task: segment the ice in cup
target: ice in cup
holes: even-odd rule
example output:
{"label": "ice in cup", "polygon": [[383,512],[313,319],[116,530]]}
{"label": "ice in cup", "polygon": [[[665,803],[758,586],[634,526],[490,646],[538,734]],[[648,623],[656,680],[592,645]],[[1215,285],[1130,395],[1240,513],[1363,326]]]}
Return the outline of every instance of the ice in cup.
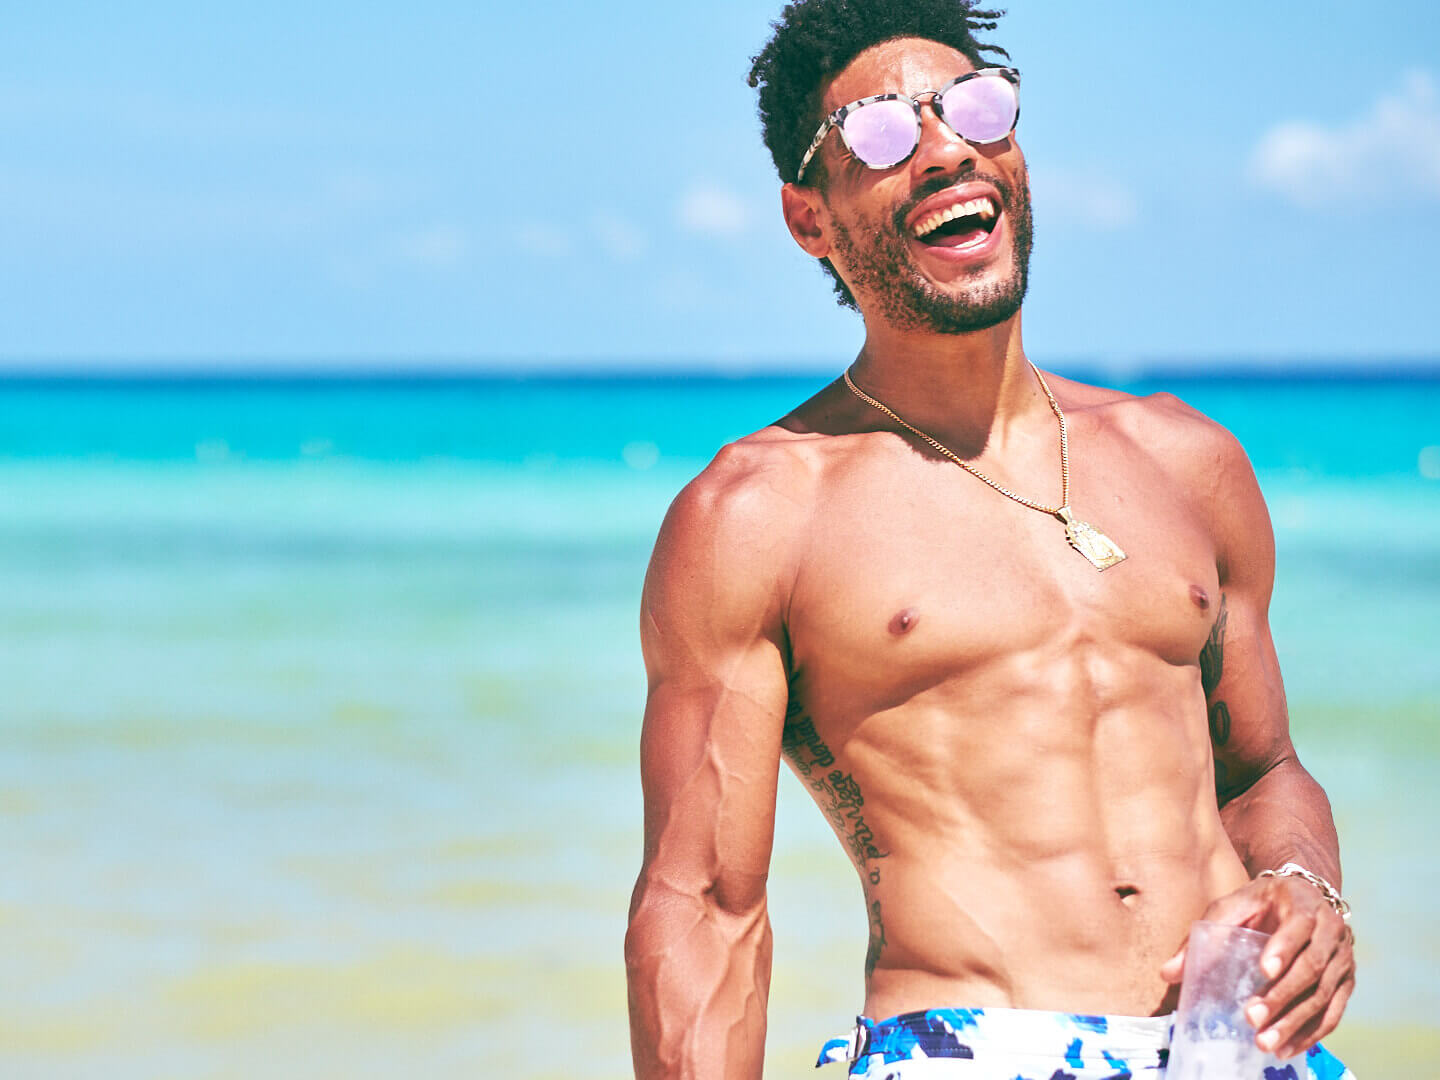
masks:
{"label": "ice in cup", "polygon": [[1259,966],[1262,950],[1271,935],[1246,928],[1198,920],[1191,926],[1167,1072],[1167,1080],[1264,1080],[1266,1068],[1281,1070],[1286,1063],[1259,1048],[1255,1041],[1257,1032],[1245,1016],[1244,1005],[1267,987],[1269,981]]}

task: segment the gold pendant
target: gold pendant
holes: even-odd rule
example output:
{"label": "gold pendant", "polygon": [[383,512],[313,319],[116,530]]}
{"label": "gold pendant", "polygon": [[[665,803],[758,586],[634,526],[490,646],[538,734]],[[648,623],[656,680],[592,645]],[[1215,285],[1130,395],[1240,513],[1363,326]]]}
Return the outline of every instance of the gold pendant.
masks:
{"label": "gold pendant", "polygon": [[1076,519],[1068,505],[1058,509],[1054,514],[1065,524],[1067,541],[1099,571],[1103,571],[1126,559],[1126,553],[1112,540],[1097,528],[1087,522]]}

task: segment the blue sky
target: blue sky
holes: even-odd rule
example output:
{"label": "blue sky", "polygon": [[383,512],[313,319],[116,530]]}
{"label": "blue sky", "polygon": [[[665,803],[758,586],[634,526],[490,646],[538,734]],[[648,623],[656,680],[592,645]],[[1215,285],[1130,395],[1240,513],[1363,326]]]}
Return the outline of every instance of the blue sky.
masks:
{"label": "blue sky", "polygon": [[[832,302],[827,282],[785,233],[745,74],[781,1],[484,4],[256,3],[245,5],[51,3],[16,6],[0,37],[0,360],[10,366],[176,366],[492,363],[576,367],[712,363],[743,368],[837,366],[857,350],[862,325]],[[1360,364],[1440,355],[1440,5],[1418,0],[1347,4],[1285,0],[1238,8],[1122,0],[1097,6],[1065,0],[1017,0],[995,35],[1025,74],[1020,138],[1032,167],[1037,243],[1025,318],[1027,347],[1037,360],[1088,359],[1109,365],[1322,356]]]}

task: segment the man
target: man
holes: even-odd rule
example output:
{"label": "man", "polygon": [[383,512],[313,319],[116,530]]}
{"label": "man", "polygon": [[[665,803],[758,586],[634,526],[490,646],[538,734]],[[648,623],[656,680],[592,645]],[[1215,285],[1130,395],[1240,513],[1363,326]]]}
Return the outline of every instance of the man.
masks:
{"label": "man", "polygon": [[755,1077],[762,1069],[771,945],[765,894],[781,755],[830,820],[859,873],[869,925],[863,1018],[821,1056],[851,1061],[852,1076],[1033,1077],[1162,1076],[1188,926],[1200,917],[1272,932],[1261,961],[1273,984],[1248,1006],[1261,1048],[1304,1058],[1265,1076],[1338,1077],[1344,1068],[1315,1044],[1336,1025],[1353,987],[1353,956],[1329,803],[1295,756],[1267,617],[1275,551],[1266,509],[1244,452],[1227,432],[1166,394],[1140,399],[1041,373],[1026,360],[1020,331],[1032,226],[1025,161],[1015,137],[1019,74],[985,60],[974,36],[997,18],[950,0],[802,0],[789,6],[751,71],[792,237],[826,266],[865,320],[865,345],[845,375],[775,424],[728,447],[676,499],[661,531],[643,594],[642,639],[650,686],[641,745],[646,844],[626,941],[635,1070],[640,1077]]}

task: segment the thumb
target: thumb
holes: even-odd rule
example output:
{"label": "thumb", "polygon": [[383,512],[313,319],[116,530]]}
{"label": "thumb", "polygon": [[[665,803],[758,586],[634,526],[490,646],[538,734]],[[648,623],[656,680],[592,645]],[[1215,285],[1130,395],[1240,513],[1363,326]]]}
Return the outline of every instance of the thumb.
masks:
{"label": "thumb", "polygon": [[1176,953],[1161,966],[1160,973],[1163,980],[1172,984],[1179,983],[1183,976],[1183,967],[1188,945],[1188,940]]}
{"label": "thumb", "polygon": [[[1246,927],[1265,911],[1265,902],[1246,889],[1242,889],[1213,901],[1201,916],[1202,920]],[[1184,963],[1188,946],[1188,935],[1175,953],[1161,966],[1160,975],[1166,982],[1174,984],[1182,980]]]}

